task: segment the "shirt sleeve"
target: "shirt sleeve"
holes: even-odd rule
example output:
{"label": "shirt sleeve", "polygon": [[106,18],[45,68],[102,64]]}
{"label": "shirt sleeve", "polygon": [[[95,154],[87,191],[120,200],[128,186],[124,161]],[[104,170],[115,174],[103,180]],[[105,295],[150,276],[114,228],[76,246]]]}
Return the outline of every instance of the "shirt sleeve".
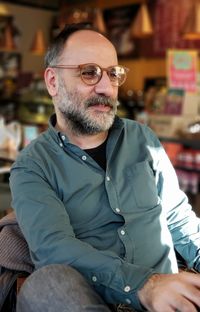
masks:
{"label": "shirt sleeve", "polygon": [[33,262],[36,268],[44,266],[48,264],[65,263],[74,267],[85,276],[89,283],[93,285],[106,302],[115,303],[128,303],[140,311],[140,304],[137,295],[137,291],[153,273],[153,269],[139,266],[124,261],[114,253],[107,251],[97,250],[90,245],[76,238],[67,213],[63,204],[43,174],[42,166],[30,159],[18,160],[11,169],[10,184],[13,201],[13,208],[15,209],[18,222],[29,246]]}
{"label": "shirt sleeve", "polygon": [[193,268],[200,272],[200,219],[196,215],[192,209],[191,205],[189,204],[187,195],[180,189],[179,184],[175,170],[168,157],[164,149],[161,145],[158,139],[153,134],[154,146],[156,141],[157,148],[158,152],[157,162],[155,165],[155,170],[157,177],[157,185],[158,193],[161,199],[162,204],[162,208],[166,215],[169,230],[170,230],[175,248],[178,252],[185,260],[189,268]]}

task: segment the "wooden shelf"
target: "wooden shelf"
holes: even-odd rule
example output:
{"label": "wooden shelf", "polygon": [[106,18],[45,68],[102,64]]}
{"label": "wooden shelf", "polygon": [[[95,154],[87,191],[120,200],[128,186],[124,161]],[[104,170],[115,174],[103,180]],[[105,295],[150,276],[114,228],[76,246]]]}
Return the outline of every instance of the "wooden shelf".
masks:
{"label": "wooden shelf", "polygon": [[196,149],[200,149],[200,140],[194,139],[195,140],[190,139],[178,138],[159,137],[159,139],[161,142],[165,142],[178,143],[184,145],[184,147],[186,147]]}
{"label": "wooden shelf", "polygon": [[18,152],[16,151],[4,149],[0,149],[0,160],[7,162],[12,162],[10,163],[14,162],[17,156]]}
{"label": "wooden shelf", "polygon": [[174,168],[178,170],[182,170],[190,172],[199,173],[200,173],[200,169],[184,166],[174,165]]}

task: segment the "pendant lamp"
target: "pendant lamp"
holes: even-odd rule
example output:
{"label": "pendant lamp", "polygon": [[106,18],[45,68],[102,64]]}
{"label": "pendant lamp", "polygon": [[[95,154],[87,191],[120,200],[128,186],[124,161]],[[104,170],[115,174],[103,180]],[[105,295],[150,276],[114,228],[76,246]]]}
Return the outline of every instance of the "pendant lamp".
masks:
{"label": "pendant lamp", "polygon": [[2,36],[2,39],[0,45],[0,50],[3,51],[1,50],[9,52],[14,51],[16,50],[16,46],[13,36],[12,29],[11,25],[8,24],[5,28],[5,30]]}
{"label": "pendant lamp", "polygon": [[46,51],[46,46],[44,38],[44,35],[41,29],[40,29],[36,31],[32,44],[30,50],[30,52],[36,55],[43,55]]}
{"label": "pendant lamp", "polygon": [[7,7],[6,6],[6,5],[0,3],[0,15],[3,16],[9,15],[9,11]]}
{"label": "pendant lamp", "polygon": [[194,3],[193,3],[190,11],[186,19],[185,23],[181,32],[182,38],[182,39],[189,40],[196,40],[200,39],[200,1],[198,0],[194,0]]}
{"label": "pendant lamp", "polygon": [[141,38],[149,36],[153,34],[153,29],[151,20],[150,15],[148,11],[148,8],[146,3],[142,3],[136,16],[131,26],[131,35],[132,37]]}

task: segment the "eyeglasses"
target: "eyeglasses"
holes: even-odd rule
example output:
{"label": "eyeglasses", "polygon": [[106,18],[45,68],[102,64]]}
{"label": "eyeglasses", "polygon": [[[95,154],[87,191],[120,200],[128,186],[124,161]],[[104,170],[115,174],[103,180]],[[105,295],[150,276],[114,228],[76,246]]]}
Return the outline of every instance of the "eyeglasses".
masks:
{"label": "eyeglasses", "polygon": [[107,68],[103,68],[96,64],[92,63],[87,63],[89,64],[73,65],[54,65],[50,66],[51,68],[70,69],[79,69],[80,73],[80,76],[83,82],[88,85],[92,86],[98,83],[101,79],[104,71],[106,72],[113,86],[120,86],[125,82],[129,69],[123,66],[119,65],[111,66]]}

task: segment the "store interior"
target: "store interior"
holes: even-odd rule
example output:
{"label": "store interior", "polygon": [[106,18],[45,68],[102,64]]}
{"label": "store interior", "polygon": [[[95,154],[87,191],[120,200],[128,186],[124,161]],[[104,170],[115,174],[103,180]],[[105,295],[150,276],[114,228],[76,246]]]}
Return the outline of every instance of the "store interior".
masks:
{"label": "store interior", "polygon": [[173,1],[153,0],[146,1],[140,0],[85,0],[41,1],[0,1],[0,217],[12,210],[11,199],[8,180],[10,168],[18,153],[33,139],[48,126],[48,120],[53,111],[52,101],[46,90],[43,78],[44,67],[43,63],[45,52],[52,39],[63,28],[66,23],[77,22],[87,22],[92,24],[108,36],[115,46],[118,53],[119,63],[130,69],[126,83],[119,89],[119,103],[118,116],[133,119],[146,124],[156,132],[171,160],[177,173],[181,189],[186,192],[195,212],[200,216],[200,82],[199,65],[200,29],[194,27],[196,15],[200,10],[200,2],[192,0]]}

